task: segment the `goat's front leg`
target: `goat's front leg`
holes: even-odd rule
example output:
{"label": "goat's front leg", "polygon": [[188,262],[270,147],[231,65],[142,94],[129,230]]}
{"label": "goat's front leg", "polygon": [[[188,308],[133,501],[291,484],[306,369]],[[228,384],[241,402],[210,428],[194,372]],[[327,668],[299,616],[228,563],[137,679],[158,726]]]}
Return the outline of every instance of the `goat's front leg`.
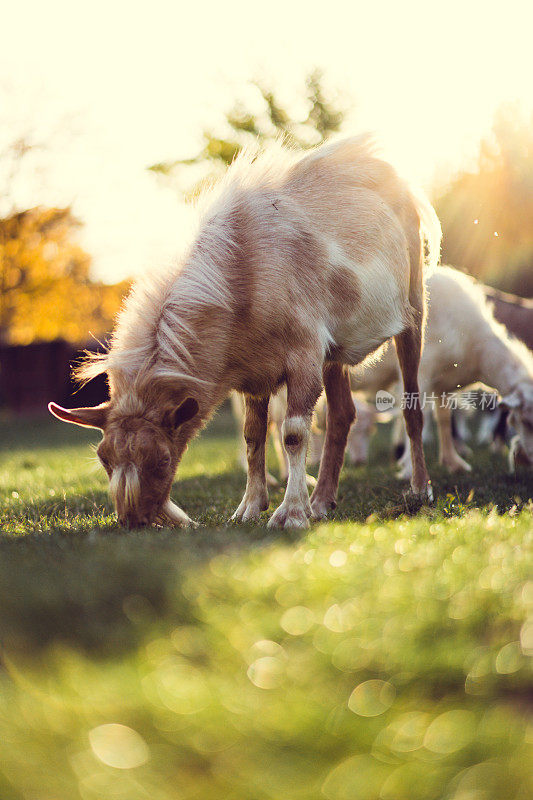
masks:
{"label": "goat's front leg", "polygon": [[248,468],[246,489],[242,501],[232,517],[232,520],[245,522],[258,519],[262,511],[267,510],[269,503],[266,476],[266,468],[265,455],[268,420],[268,408],[269,398],[261,398],[245,395],[245,404],[244,438],[246,443],[246,449]]}
{"label": "goat's front leg", "polygon": [[439,438],[439,462],[451,472],[467,471],[471,471],[472,467],[460,456],[456,449],[453,438],[452,431],[451,409],[443,405],[438,405],[436,409],[436,415]]}
{"label": "goat's front leg", "polygon": [[311,498],[312,515],[316,519],[324,518],[331,509],[335,508],[340,471],[343,463],[346,444],[349,432],[355,418],[355,408],[351,392],[350,381],[347,369],[336,363],[329,363],[324,366],[323,376],[327,402],[326,437],[320,464],[318,482]]}
{"label": "goat's front leg", "polygon": [[284,499],[269,521],[269,527],[294,528],[307,528],[312,514],[307,486],[306,465],[306,458],[314,406],[322,390],[321,369],[321,358],[312,359],[304,357],[294,359],[294,368],[287,373],[287,382],[288,398],[287,413],[282,426],[283,445],[288,458],[289,472],[287,486]]}

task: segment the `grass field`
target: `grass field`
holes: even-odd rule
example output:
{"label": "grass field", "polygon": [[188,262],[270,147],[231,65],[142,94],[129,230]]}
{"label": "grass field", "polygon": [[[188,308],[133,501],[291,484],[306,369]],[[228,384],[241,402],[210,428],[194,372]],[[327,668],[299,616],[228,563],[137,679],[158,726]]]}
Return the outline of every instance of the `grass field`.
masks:
{"label": "grass field", "polygon": [[[89,447],[99,436],[52,420],[0,420],[0,643],[0,800],[320,800],[529,800],[533,795],[533,515],[532,474],[507,475],[504,460],[485,452],[476,457],[473,475],[449,478],[429,460],[438,500],[432,509],[411,510],[388,455],[383,431],[373,448],[370,468],[345,468],[336,516],[306,532],[272,532],[260,527],[226,525],[244,490],[231,417],[223,411],[187,453],[172,495],[203,526],[194,532],[167,530],[126,531],[118,527],[106,496],[106,480]],[[273,493],[271,511],[282,495]]]}

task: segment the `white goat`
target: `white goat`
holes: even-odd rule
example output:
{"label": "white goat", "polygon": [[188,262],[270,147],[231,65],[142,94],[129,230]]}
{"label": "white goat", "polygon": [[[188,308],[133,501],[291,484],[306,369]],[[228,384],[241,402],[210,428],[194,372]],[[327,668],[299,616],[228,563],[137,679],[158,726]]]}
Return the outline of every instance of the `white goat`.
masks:
{"label": "white goat", "polygon": [[[439,435],[440,460],[450,471],[471,470],[471,466],[457,453],[451,432],[451,409],[440,401],[443,393],[448,395],[461,389],[481,384],[496,391],[502,396],[501,405],[512,410],[511,421],[518,434],[518,443],[514,444],[513,457],[516,461],[533,463],[533,355],[523,343],[511,337],[505,327],[496,321],[485,296],[484,288],[467,275],[449,267],[441,266],[428,276],[428,316],[424,350],[419,369],[420,396],[422,404],[429,395],[435,396],[434,405]],[[380,389],[389,389],[398,379],[398,369],[394,347],[389,347],[378,362],[358,372],[352,379],[352,386],[371,394]],[[402,477],[410,477],[409,450],[407,446],[400,463]]]}

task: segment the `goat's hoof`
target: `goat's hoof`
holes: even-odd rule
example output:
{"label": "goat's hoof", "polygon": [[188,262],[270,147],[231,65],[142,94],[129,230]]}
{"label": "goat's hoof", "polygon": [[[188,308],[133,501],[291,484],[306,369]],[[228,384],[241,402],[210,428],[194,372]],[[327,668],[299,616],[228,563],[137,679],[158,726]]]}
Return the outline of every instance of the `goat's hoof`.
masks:
{"label": "goat's hoof", "polygon": [[249,498],[245,493],[245,495],[239,506],[230,519],[230,522],[244,522],[242,523],[257,521],[260,517],[262,512],[266,510],[269,504],[268,497],[262,496]]}
{"label": "goat's hoof", "polygon": [[309,528],[309,519],[312,510],[299,503],[282,501],[283,502],[274,513],[268,524],[268,528],[299,529],[304,529]]}
{"label": "goat's hoof", "polygon": [[397,469],[396,473],[398,480],[405,480],[412,481],[413,473],[412,462],[410,456],[406,458],[403,456],[398,460],[396,465]]}
{"label": "goat's hoof", "polygon": [[422,504],[427,503],[434,503],[434,494],[432,485],[430,480],[425,485],[420,488],[412,487],[408,495],[412,499]]}
{"label": "goat's hoof", "polygon": [[397,479],[403,481],[411,481],[412,477],[412,474],[410,470],[400,466],[397,470],[396,475]]}
{"label": "goat's hoof", "polygon": [[328,515],[330,511],[336,508],[336,502],[333,500],[317,498],[311,500],[311,510],[313,519],[318,520],[325,519]]}
{"label": "goat's hoof", "polygon": [[264,508],[256,504],[248,504],[242,511],[240,506],[232,516],[229,522],[244,523],[258,521]]}
{"label": "goat's hoof", "polygon": [[472,470],[471,465],[459,456],[458,456],[452,460],[444,460],[440,463],[451,473],[464,472],[471,472]]}

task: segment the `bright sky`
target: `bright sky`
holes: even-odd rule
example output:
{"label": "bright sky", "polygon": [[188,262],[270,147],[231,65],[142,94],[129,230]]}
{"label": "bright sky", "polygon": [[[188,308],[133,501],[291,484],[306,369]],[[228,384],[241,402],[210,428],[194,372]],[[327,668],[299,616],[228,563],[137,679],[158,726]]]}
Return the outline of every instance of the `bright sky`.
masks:
{"label": "bright sky", "polygon": [[529,0],[508,0],[504,3],[470,0],[369,0],[365,3],[343,0],[254,3],[250,0],[118,2],[114,0],[18,0],[3,7],[0,71],[2,138],[30,123],[39,131],[55,130],[49,150],[40,157],[43,170],[27,181],[21,202],[71,203],[85,225],[83,244],[94,256],[94,275],[110,282],[141,271],[180,250],[189,211],[145,169],[150,163],[195,154],[203,128],[215,125],[236,98],[246,97],[246,81],[257,76],[267,80],[289,104],[297,99],[305,74],[317,65],[324,69],[329,84],[342,90],[355,104],[345,132],[373,129],[402,172],[428,188],[435,176],[457,169],[475,154],[477,141],[489,131],[494,111],[501,102],[518,101],[527,112],[533,109],[533,63],[531,41],[533,6]]}

